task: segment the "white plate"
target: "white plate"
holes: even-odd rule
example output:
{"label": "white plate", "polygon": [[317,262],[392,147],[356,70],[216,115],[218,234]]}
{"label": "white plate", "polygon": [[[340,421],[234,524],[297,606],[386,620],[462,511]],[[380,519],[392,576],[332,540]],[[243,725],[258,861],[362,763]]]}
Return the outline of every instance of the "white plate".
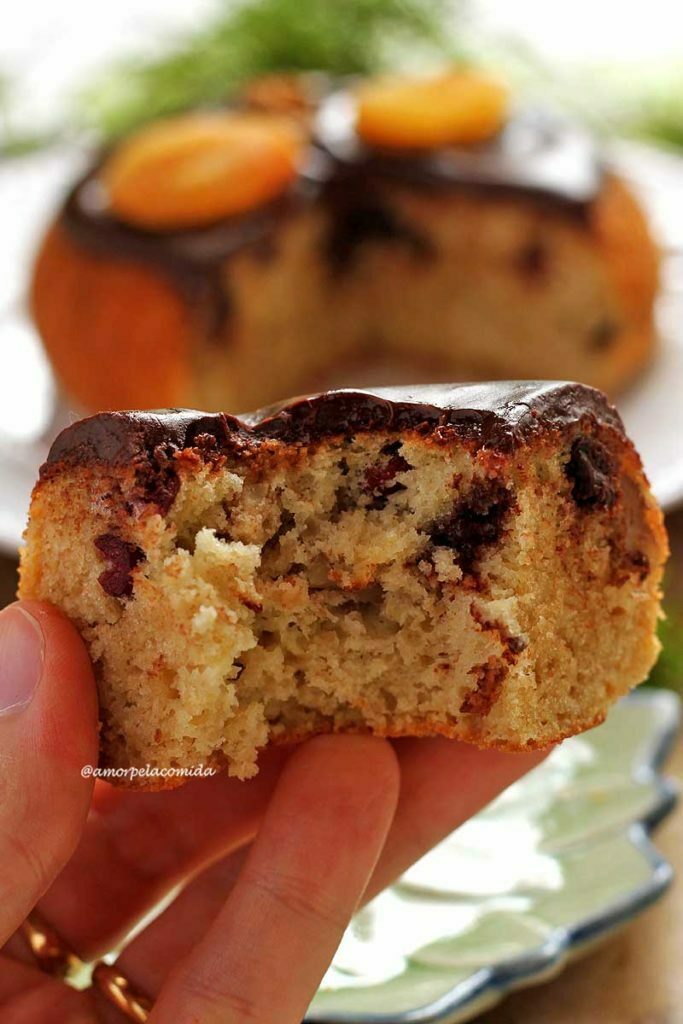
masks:
{"label": "white plate", "polygon": [[[12,554],[20,544],[30,493],[39,468],[56,433],[78,415],[61,402],[39,342],[25,312],[23,294],[34,247],[52,209],[83,159],[83,154],[71,147],[0,164],[0,207],[3,211],[3,249],[0,253],[0,549]],[[618,147],[613,155],[622,174],[629,178],[643,197],[665,250],[664,286],[658,310],[662,339],[660,353],[650,369],[618,403],[628,430],[640,452],[656,496],[667,510],[683,500],[683,225],[683,159],[641,146],[626,145]]]}
{"label": "white plate", "polygon": [[353,919],[305,1020],[315,1024],[462,1024],[498,1002],[512,990],[542,983],[631,921],[665,892],[674,873],[650,841],[650,831],[674,806],[677,790],[658,770],[675,737],[680,718],[680,700],[670,692],[645,689],[619,702],[604,725],[563,742],[548,759],[429,853]]}

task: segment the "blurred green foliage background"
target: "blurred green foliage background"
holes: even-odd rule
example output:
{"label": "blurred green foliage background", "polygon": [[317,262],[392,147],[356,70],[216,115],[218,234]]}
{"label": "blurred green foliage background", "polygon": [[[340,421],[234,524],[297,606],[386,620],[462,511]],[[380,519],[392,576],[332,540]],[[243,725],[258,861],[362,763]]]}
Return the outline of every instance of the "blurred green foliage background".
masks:
{"label": "blurred green foliage background", "polygon": [[215,12],[203,26],[169,39],[153,57],[142,52],[127,54],[86,82],[54,124],[33,131],[12,117],[13,83],[0,71],[0,156],[18,155],[61,139],[86,134],[100,140],[115,137],[146,121],[191,107],[226,100],[247,78],[285,70],[323,70],[335,75],[366,73],[397,67],[419,68],[445,62],[464,61],[490,65],[508,76],[516,89],[538,94],[589,120],[598,130],[643,138],[676,147],[683,147],[683,69],[657,66],[635,75],[632,67],[592,68],[587,80],[578,71],[547,66],[542,56],[517,39],[483,32],[472,16],[477,0],[217,0]]}

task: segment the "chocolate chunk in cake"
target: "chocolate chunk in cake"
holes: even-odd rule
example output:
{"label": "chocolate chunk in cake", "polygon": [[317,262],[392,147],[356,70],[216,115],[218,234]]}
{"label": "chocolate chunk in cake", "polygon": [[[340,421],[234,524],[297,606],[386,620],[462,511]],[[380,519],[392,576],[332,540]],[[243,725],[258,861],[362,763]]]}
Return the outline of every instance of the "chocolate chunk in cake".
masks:
{"label": "chocolate chunk in cake", "polygon": [[442,734],[509,751],[546,746],[600,721],[615,698],[645,677],[657,653],[655,630],[666,541],[660,514],[618,415],[599,392],[574,384],[514,382],[325,393],[241,417],[182,410],[153,413],[107,413],[76,423],[56,439],[34,492],[22,561],[20,596],[53,601],[75,620],[95,661],[103,719],[102,758],[110,766],[213,764],[243,778],[254,774],[259,748],[328,731],[368,731],[387,736]]}

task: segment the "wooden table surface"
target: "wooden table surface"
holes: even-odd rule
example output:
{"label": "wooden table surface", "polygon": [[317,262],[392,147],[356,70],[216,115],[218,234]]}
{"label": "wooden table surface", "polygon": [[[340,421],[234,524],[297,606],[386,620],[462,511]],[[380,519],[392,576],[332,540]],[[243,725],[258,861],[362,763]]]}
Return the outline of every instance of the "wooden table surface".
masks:
{"label": "wooden table surface", "polygon": [[[549,983],[514,994],[493,1010],[479,1018],[480,1024],[683,1024],[683,801],[656,833],[657,846],[676,868],[678,875],[671,890],[661,901],[608,943],[569,968]],[[683,509],[668,518],[672,555],[668,588],[683,596],[683,514]],[[12,600],[16,587],[16,561],[0,557],[0,607]],[[683,790],[683,740],[681,736],[667,767],[668,774],[677,779]]]}

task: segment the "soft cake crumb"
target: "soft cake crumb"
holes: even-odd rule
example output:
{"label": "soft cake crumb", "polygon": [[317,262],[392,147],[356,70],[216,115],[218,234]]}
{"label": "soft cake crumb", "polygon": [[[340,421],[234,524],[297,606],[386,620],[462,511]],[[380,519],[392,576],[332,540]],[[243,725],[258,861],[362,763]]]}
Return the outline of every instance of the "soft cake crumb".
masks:
{"label": "soft cake crumb", "polygon": [[[575,445],[580,425],[549,433],[496,460],[470,444],[409,430],[399,436],[380,430],[299,447],[275,442],[208,462],[179,456],[177,498],[166,514],[131,500],[137,480],[125,467],[66,466],[40,483],[34,494],[22,563],[21,596],[51,600],[73,618],[89,647],[99,686],[104,762],[116,766],[213,764],[242,779],[254,775],[261,747],[329,731],[367,731],[386,736],[442,734],[507,751],[544,747],[601,720],[610,704],[646,675],[656,656],[659,585],[666,546],[660,517],[631,447],[615,430],[591,427],[591,441]],[[588,460],[598,466],[593,489]]]}

